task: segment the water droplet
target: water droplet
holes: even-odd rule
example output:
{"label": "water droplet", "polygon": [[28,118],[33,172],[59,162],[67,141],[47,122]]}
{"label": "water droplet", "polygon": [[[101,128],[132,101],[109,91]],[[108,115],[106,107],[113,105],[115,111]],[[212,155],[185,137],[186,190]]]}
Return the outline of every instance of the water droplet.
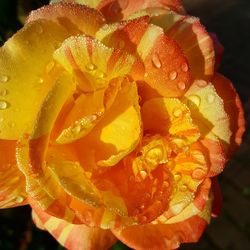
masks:
{"label": "water droplet", "polygon": [[38,34],[42,34],[43,32],[43,27],[41,25],[37,25],[37,32]]}
{"label": "water droplet", "polygon": [[173,111],[173,115],[177,118],[181,116],[182,114],[182,110],[179,108],[175,108]]}
{"label": "water droplet", "polygon": [[72,128],[72,132],[77,134],[81,132],[81,125],[79,124],[77,125]]}
{"label": "water droplet", "polygon": [[6,96],[7,92],[7,90],[5,89],[1,89],[0,92],[0,96]]}
{"label": "water droplet", "polygon": [[175,80],[177,77],[177,72],[175,71],[171,71],[169,74],[169,79],[171,80]]}
{"label": "water droplet", "polygon": [[18,203],[22,203],[24,201],[24,197],[22,196],[18,196],[15,198],[15,202]]}
{"label": "water droplet", "polygon": [[145,78],[148,77],[149,73],[148,75],[147,71],[144,75]]}
{"label": "water droplet", "polygon": [[206,175],[206,172],[202,169],[201,169],[198,168],[194,170],[191,175],[193,179],[199,180],[203,179]]}
{"label": "water droplet", "polygon": [[180,173],[176,173],[175,175],[174,173],[174,179],[176,182],[180,181],[182,177]]}
{"label": "water droplet", "polygon": [[159,57],[157,54],[154,54],[152,57],[152,62],[155,67],[159,69],[159,67],[160,69],[162,65]]}
{"label": "water droplet", "polygon": [[141,211],[142,210],[145,208],[145,204],[142,204],[140,207]]}
{"label": "water droplet", "polygon": [[181,66],[181,68],[183,72],[187,72],[189,68],[188,67],[187,63],[183,63]]}
{"label": "water droplet", "polygon": [[55,64],[54,60],[53,62],[52,60],[46,67],[46,72],[48,73],[54,68]]}
{"label": "water droplet", "polygon": [[183,184],[185,185],[183,185],[178,189],[181,189],[179,190],[183,192],[187,191],[188,188],[187,185]]}
{"label": "water droplet", "polygon": [[209,104],[210,102],[210,104],[214,102],[215,98],[214,94],[208,94],[207,98],[206,99]]}
{"label": "water droplet", "polygon": [[168,188],[170,185],[168,181],[163,181],[163,186],[164,188]]}
{"label": "water droplet", "polygon": [[99,72],[95,75],[99,78],[103,78],[107,76],[106,75],[105,73],[100,71],[101,72]]}
{"label": "water droplet", "polygon": [[197,107],[199,107],[201,102],[201,100],[199,96],[193,95],[194,96],[189,96],[188,99],[189,99],[188,102],[188,106]]}
{"label": "water droplet", "polygon": [[7,83],[9,81],[9,77],[5,75],[0,75],[0,82],[3,83]]}
{"label": "water droplet", "polygon": [[197,80],[196,83],[198,87],[204,87],[208,85],[207,81],[203,80]]}
{"label": "water droplet", "polygon": [[7,108],[8,106],[7,102],[3,101],[0,101],[0,109],[3,110]]}
{"label": "water droplet", "polygon": [[14,122],[10,123],[10,127],[12,127],[12,128],[16,126],[16,124],[17,123]]}
{"label": "water droplet", "polygon": [[147,172],[145,170],[141,170],[140,173],[140,177],[141,175],[142,179],[145,179],[147,176]]}
{"label": "water droplet", "polygon": [[44,79],[40,77],[38,81],[41,85],[44,81]]}
{"label": "water droplet", "polygon": [[147,221],[147,217],[146,216],[142,216],[141,218],[141,222],[144,223]]}
{"label": "water droplet", "polygon": [[186,88],[186,84],[184,82],[180,82],[178,83],[178,87],[180,90],[184,90]]}
{"label": "water droplet", "polygon": [[0,117],[0,122],[3,122],[4,120],[4,118],[2,117]]}
{"label": "water droplet", "polygon": [[150,165],[149,166],[153,167],[159,164],[160,160],[161,161],[163,157],[163,149],[160,147],[154,147],[147,151],[146,155],[145,153],[145,158],[146,162]]}
{"label": "water droplet", "polygon": [[89,71],[92,71],[96,69],[96,66],[94,64],[90,63],[86,65],[86,69]]}

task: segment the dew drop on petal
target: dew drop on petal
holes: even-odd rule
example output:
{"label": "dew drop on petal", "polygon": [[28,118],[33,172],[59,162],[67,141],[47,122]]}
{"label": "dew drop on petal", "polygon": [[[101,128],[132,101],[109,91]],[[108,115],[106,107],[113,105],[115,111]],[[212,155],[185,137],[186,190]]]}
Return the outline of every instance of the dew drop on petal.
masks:
{"label": "dew drop on petal", "polygon": [[174,173],[174,179],[176,182],[180,181],[182,177],[180,173],[176,173],[175,175]]}
{"label": "dew drop on petal", "polygon": [[163,187],[166,188],[168,188],[170,185],[168,181],[164,181],[163,183]]}
{"label": "dew drop on petal", "polygon": [[188,67],[187,63],[183,63],[181,66],[181,68],[183,72],[187,72],[188,71]]}
{"label": "dew drop on petal", "polygon": [[156,54],[155,53],[152,57],[152,62],[155,67],[159,69],[159,68],[163,67],[162,66],[159,56]]}
{"label": "dew drop on petal", "polygon": [[202,169],[196,168],[198,169],[196,169],[192,172],[191,177],[194,179],[199,180],[203,179],[206,175],[206,172]]}
{"label": "dew drop on petal", "polygon": [[169,74],[169,79],[171,80],[175,80],[177,77],[177,72],[175,71],[171,71]]}
{"label": "dew drop on petal", "polygon": [[7,92],[7,90],[5,89],[0,89],[0,96],[6,96]]}
{"label": "dew drop on petal", "polygon": [[212,104],[214,102],[215,98],[214,94],[208,94],[207,98],[206,99],[209,104]]}
{"label": "dew drop on petal", "polygon": [[24,197],[22,196],[18,196],[15,198],[15,202],[18,203],[22,203],[24,201]]}
{"label": "dew drop on petal", "polygon": [[203,87],[207,86],[208,85],[207,81],[203,80],[197,80],[196,82],[197,86],[202,88]]}
{"label": "dew drop on petal", "polygon": [[141,175],[142,179],[145,179],[147,176],[147,172],[143,170],[140,171],[140,177]]}
{"label": "dew drop on petal", "polygon": [[182,114],[182,110],[178,108],[175,108],[173,111],[173,115],[177,118],[181,116]]}
{"label": "dew drop on petal", "polygon": [[188,106],[197,107],[199,107],[201,102],[201,101],[200,97],[196,95],[191,95],[193,96],[189,96],[188,99],[189,99],[188,102]]}
{"label": "dew drop on petal", "polygon": [[180,90],[184,90],[186,88],[186,84],[184,82],[180,82],[178,83],[178,87]]}
{"label": "dew drop on petal", "polygon": [[8,106],[7,102],[3,101],[0,101],[0,110],[5,110]]}
{"label": "dew drop on petal", "polygon": [[5,75],[0,75],[0,82],[3,83],[7,83],[9,81],[9,77]]}
{"label": "dew drop on petal", "polygon": [[89,71],[92,71],[96,69],[96,66],[94,64],[90,63],[86,65],[86,69]]}
{"label": "dew drop on petal", "polygon": [[179,189],[180,189],[181,192],[183,192],[187,191],[188,188],[187,185],[183,184],[185,185],[181,185]]}

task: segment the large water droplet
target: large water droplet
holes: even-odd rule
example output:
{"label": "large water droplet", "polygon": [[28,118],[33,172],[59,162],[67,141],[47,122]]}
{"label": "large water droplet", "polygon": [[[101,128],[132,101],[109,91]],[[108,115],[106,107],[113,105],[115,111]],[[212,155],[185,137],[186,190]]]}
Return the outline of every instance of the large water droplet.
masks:
{"label": "large water droplet", "polygon": [[141,175],[142,179],[145,179],[147,176],[147,172],[145,170],[141,170],[140,173],[140,177]]}
{"label": "large water droplet", "polygon": [[207,86],[208,85],[207,81],[203,80],[197,80],[196,82],[197,86],[202,87],[200,88]]}
{"label": "large water droplet", "polygon": [[86,65],[86,69],[89,71],[92,71],[96,69],[96,66],[94,64],[90,63]]}
{"label": "large water droplet", "polygon": [[154,54],[152,57],[152,62],[155,67],[159,69],[159,67],[160,69],[162,65],[159,57],[157,54]]}
{"label": "large water droplet", "polygon": [[199,180],[203,179],[206,175],[206,172],[202,169],[198,168],[194,170],[191,175],[193,179]]}
{"label": "large water droplet", "polygon": [[15,202],[18,203],[22,203],[24,201],[24,197],[22,196],[18,196],[15,198]]}
{"label": "large water droplet", "polygon": [[9,81],[9,77],[5,75],[0,75],[0,82],[3,83],[7,83]]}
{"label": "large water droplet", "polygon": [[192,107],[196,107],[196,108],[200,106],[201,100],[199,96],[193,95],[191,96],[189,96],[188,99],[189,99],[188,102],[188,106]]}
{"label": "large water droplet", "polygon": [[6,96],[7,92],[7,90],[5,89],[0,89],[0,96]]}
{"label": "large water droplet", "polygon": [[0,101],[0,109],[3,110],[7,108],[8,106],[7,102],[3,101]]}
{"label": "large water droplet", "polygon": [[180,90],[184,90],[186,88],[186,84],[184,82],[180,82],[178,83],[178,87]]}
{"label": "large water droplet", "polygon": [[181,116],[182,114],[182,110],[179,108],[175,108],[173,111],[173,115],[177,118]]}
{"label": "large water droplet", "polygon": [[183,63],[181,66],[181,68],[183,72],[187,72],[188,71],[188,67],[187,63]]}
{"label": "large water droplet", "polygon": [[214,94],[208,94],[206,99],[209,104],[212,104],[214,102],[215,98]]}
{"label": "large water droplet", "polygon": [[171,80],[175,80],[177,77],[177,72],[175,71],[171,71],[169,74],[169,79]]}

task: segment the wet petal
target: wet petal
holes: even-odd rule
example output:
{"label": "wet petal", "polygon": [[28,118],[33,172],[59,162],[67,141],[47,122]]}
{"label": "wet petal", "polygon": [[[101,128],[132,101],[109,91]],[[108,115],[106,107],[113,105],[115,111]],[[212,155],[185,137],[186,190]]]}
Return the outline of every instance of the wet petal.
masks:
{"label": "wet petal", "polygon": [[35,223],[39,225],[44,227],[44,230],[47,230],[55,239],[59,241],[59,243],[68,249],[77,250],[100,249],[107,249],[111,247],[117,240],[111,232],[111,231],[98,228],[92,228],[87,226],[83,224],[79,225],[71,224],[65,221],[52,216],[44,212],[36,206],[33,207],[32,215]]}
{"label": "wet petal", "polygon": [[[132,53],[138,53],[145,66],[144,81],[159,93],[160,95],[168,97],[175,97],[182,96],[188,88],[190,84],[190,76],[188,63],[177,43],[165,35],[163,30],[161,28],[154,25],[147,25],[147,17],[144,17],[119,24],[113,24],[104,29],[104,26],[97,34],[97,38],[109,46],[117,48],[122,41],[124,45],[124,49],[128,50]],[[185,65],[185,70],[183,70],[183,65]],[[132,35],[136,32],[136,36]]]}
{"label": "wet petal", "polygon": [[[173,142],[175,144],[179,147],[183,147],[190,144],[194,142],[199,139],[200,134],[197,126],[193,123],[190,112],[186,105],[182,103],[178,99],[172,98],[164,98],[161,97],[157,98],[153,98],[143,104],[142,109],[142,117],[144,126],[144,130],[154,134],[155,133],[159,133],[165,135],[170,135]],[[154,122],[157,120],[157,123]]]}
{"label": "wet petal", "polygon": [[97,30],[104,24],[105,20],[103,16],[97,11],[93,9],[86,6],[75,4],[66,3],[62,2],[57,4],[51,5],[47,5],[39,9],[32,11],[25,22],[27,23],[31,22],[35,20],[42,19],[50,20],[56,22],[61,25],[65,28],[70,31],[71,34],[76,34],[83,33],[87,35],[91,35],[94,36]]}
{"label": "wet petal", "polygon": [[[54,53],[54,57],[67,71],[75,76],[79,88],[84,92],[90,92],[107,87],[110,80],[129,74],[133,71],[135,66],[137,67],[136,71],[143,70],[138,61],[135,57],[124,52],[118,49],[108,48],[99,41],[83,35],[82,36],[72,37],[66,40],[58,50]],[[136,74],[131,74],[133,78]]]}
{"label": "wet petal", "polygon": [[0,152],[1,156],[0,161],[0,208],[6,208],[24,205],[28,203],[26,199],[27,196],[25,188],[25,179],[23,175],[19,170],[16,165],[15,157],[15,153],[16,141],[0,140]]}
{"label": "wet petal", "polygon": [[26,130],[30,131],[34,119],[38,111],[42,101],[51,85],[51,79],[44,77],[47,75],[46,66],[52,61],[52,54],[55,49],[68,35],[66,31],[60,26],[50,21],[40,20],[28,24],[7,41],[4,46],[0,49],[0,62],[2,87],[4,90],[5,95],[1,99],[1,117],[3,120],[0,125],[1,132],[0,137],[3,139],[18,139],[22,133]]}
{"label": "wet petal", "polygon": [[241,101],[235,89],[232,84],[228,79],[223,76],[219,74],[216,74],[212,81],[217,93],[223,100],[224,109],[229,116],[230,124],[230,130],[232,131],[232,135],[230,139],[229,146],[227,153],[228,156],[231,156],[239,146],[240,145],[242,141],[242,137],[244,133],[245,129],[244,113]]}
{"label": "wet petal", "polygon": [[98,165],[107,166],[115,165],[119,161],[136,147],[141,137],[141,122],[136,84],[125,80],[121,89],[118,93],[115,101],[108,111],[106,112],[104,117],[97,125],[88,136],[79,141],[79,152],[84,152],[89,155],[94,154],[95,159],[98,163]]}
{"label": "wet petal", "polygon": [[225,112],[223,99],[217,94],[216,90],[211,83],[207,83],[206,81],[202,80],[196,80],[185,95],[187,105],[188,105],[191,112],[194,123],[198,126],[201,133],[201,138],[203,138],[211,140],[215,140],[217,137],[221,142],[224,148],[227,149],[231,138],[232,132],[230,128],[230,120],[229,115]]}
{"label": "wet petal", "polygon": [[202,234],[207,224],[206,218],[211,212],[211,204],[209,201],[206,208],[196,215],[190,218],[185,220],[178,223],[168,224],[156,224],[158,225],[149,224],[141,226],[134,226],[128,227],[123,230],[119,231],[113,230],[112,231],[116,237],[128,246],[135,249],[153,249],[151,250],[165,249],[169,250],[179,248],[180,243],[184,243],[197,242]]}

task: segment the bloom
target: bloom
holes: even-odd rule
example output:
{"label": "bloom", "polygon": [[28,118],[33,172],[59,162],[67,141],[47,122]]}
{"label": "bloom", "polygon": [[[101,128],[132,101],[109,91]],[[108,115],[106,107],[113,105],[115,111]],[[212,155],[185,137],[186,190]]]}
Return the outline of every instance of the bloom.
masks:
{"label": "bloom", "polygon": [[216,72],[221,54],[220,44],[208,33],[196,18],[187,16],[180,2],[175,0],[137,1],[121,1],[109,0],[101,1],[80,0],[76,1],[55,1],[50,5],[32,12],[21,30],[6,42],[0,51],[1,111],[1,179],[0,206],[4,208],[20,205],[29,204],[33,207],[33,218],[37,226],[47,230],[62,244],[71,249],[107,249],[118,239],[134,249],[175,249],[183,242],[197,241],[210,219],[216,196],[213,187],[214,177],[222,171],[226,161],[241,142],[244,125],[243,112],[239,98],[230,81]]}

